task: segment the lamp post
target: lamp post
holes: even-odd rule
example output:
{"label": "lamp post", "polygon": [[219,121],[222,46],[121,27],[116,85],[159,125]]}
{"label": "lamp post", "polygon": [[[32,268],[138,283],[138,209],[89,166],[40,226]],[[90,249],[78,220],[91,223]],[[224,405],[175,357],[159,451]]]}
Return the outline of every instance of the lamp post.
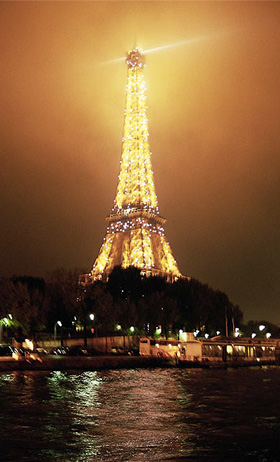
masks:
{"label": "lamp post", "polygon": [[233,307],[232,310],[232,322],[233,336],[234,338],[236,330],[235,325],[235,321]]}
{"label": "lamp post", "polygon": [[[62,328],[62,322],[58,320],[55,324],[54,327],[54,342],[56,342],[57,330],[57,326],[61,327]],[[61,347],[63,344],[62,330],[61,328],[61,330]]]}
{"label": "lamp post", "polygon": [[227,308],[225,305],[225,325],[226,337],[228,337],[228,319],[227,312]]}
{"label": "lamp post", "polygon": [[87,326],[86,309],[85,296],[86,298],[87,289],[81,287],[80,290],[80,295],[81,296],[77,297],[77,301],[80,306],[80,308],[82,313],[83,325],[84,343],[84,347],[86,350],[87,346]]}
{"label": "lamp post", "polygon": [[89,316],[91,323],[91,325],[90,330],[92,335],[94,335],[95,330],[93,326],[93,324],[95,317],[93,313],[92,312]]}
{"label": "lamp post", "polygon": [[10,325],[13,318],[12,314],[8,314],[7,317],[0,319],[0,343],[2,343],[3,335],[3,333],[4,327],[8,327]]}
{"label": "lamp post", "polygon": [[2,343],[3,329],[3,321],[4,320],[0,319],[0,345]]}
{"label": "lamp post", "polygon": [[83,320],[83,325],[84,341],[84,347],[86,350],[87,346],[87,325],[86,314],[85,309],[83,301],[82,304]]}
{"label": "lamp post", "polygon": [[[83,315],[84,333],[84,347],[86,350],[87,346],[87,319],[85,307],[83,305]],[[89,316],[90,321],[92,321],[93,322],[95,317],[93,313],[90,313]]]}

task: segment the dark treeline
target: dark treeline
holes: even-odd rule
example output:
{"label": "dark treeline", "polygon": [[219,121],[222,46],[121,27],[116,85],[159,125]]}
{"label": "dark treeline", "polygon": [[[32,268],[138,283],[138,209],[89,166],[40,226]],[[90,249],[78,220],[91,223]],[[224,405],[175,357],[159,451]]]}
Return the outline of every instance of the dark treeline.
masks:
{"label": "dark treeline", "polygon": [[[199,335],[216,335],[217,331],[222,335],[226,335],[226,320],[227,318],[228,334],[231,335],[234,327],[242,328],[243,315],[240,309],[230,301],[226,294],[194,279],[180,279],[172,284],[159,277],[141,277],[139,269],[132,267],[125,269],[115,267],[106,283],[99,281],[85,287],[78,284],[79,275],[84,271],[57,269],[45,279],[25,276],[21,277],[4,278],[0,279],[0,320],[5,319],[12,335],[19,337],[28,336],[33,338],[44,332],[51,335],[58,320],[62,323],[64,331],[73,336],[80,329],[90,329],[96,335],[103,335],[135,333],[141,335],[154,335],[156,330],[164,336],[177,335],[180,329],[190,332],[199,329]],[[94,320],[90,320],[90,314],[94,314]],[[9,322],[9,314],[12,318]]]}

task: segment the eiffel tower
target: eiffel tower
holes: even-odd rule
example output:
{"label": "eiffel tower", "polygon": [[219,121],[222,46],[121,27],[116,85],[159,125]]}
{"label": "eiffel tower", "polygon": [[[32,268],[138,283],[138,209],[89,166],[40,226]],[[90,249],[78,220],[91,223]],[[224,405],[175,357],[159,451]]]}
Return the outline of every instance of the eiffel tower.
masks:
{"label": "eiffel tower", "polygon": [[93,282],[97,280],[107,280],[110,273],[115,266],[119,265],[124,268],[131,266],[138,267],[141,271],[141,275],[152,276],[158,275],[171,282],[182,276],[164,232],[165,219],[159,215],[158,200],[156,195],[151,160],[149,144],[148,122],[146,114],[146,103],[144,75],[144,56],[136,47],[128,53],[126,61],[128,70],[127,81],[127,89],[121,164],[115,200],[111,214],[106,218],[108,226],[101,248],[90,273],[84,276],[84,282]]}

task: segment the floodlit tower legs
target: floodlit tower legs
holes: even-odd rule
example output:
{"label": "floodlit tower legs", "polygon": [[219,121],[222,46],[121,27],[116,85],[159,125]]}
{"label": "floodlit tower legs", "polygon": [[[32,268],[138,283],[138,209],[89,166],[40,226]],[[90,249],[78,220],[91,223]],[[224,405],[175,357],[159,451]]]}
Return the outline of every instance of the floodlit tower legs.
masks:
{"label": "floodlit tower legs", "polygon": [[127,79],[127,89],[121,163],[115,200],[111,214],[106,218],[108,226],[101,248],[90,273],[85,276],[85,282],[100,280],[106,280],[115,266],[119,265],[124,268],[131,266],[139,267],[143,276],[156,275],[164,277],[170,281],[182,277],[164,232],[164,225],[166,220],[159,215],[158,202],[155,189],[151,160],[151,154],[149,144],[148,120],[146,114],[146,91],[143,72],[144,66],[144,58],[141,52],[136,48],[129,52],[126,60],[128,72]]}

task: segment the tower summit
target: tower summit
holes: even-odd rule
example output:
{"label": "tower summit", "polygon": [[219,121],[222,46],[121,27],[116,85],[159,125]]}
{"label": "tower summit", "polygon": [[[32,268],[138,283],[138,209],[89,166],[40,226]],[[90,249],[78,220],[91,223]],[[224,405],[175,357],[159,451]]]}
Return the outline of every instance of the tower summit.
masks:
{"label": "tower summit", "polygon": [[155,275],[164,277],[170,281],[182,277],[164,232],[164,225],[166,220],[159,215],[158,202],[155,189],[149,144],[148,122],[146,114],[146,91],[143,72],[145,63],[144,58],[140,50],[136,48],[129,52],[126,59],[127,67],[127,88],[121,163],[115,200],[111,214],[106,218],[108,226],[101,248],[90,273],[85,278],[86,282],[94,281],[99,279],[106,280],[115,266],[119,265],[124,268],[134,266],[141,269],[141,274],[148,276]]}

